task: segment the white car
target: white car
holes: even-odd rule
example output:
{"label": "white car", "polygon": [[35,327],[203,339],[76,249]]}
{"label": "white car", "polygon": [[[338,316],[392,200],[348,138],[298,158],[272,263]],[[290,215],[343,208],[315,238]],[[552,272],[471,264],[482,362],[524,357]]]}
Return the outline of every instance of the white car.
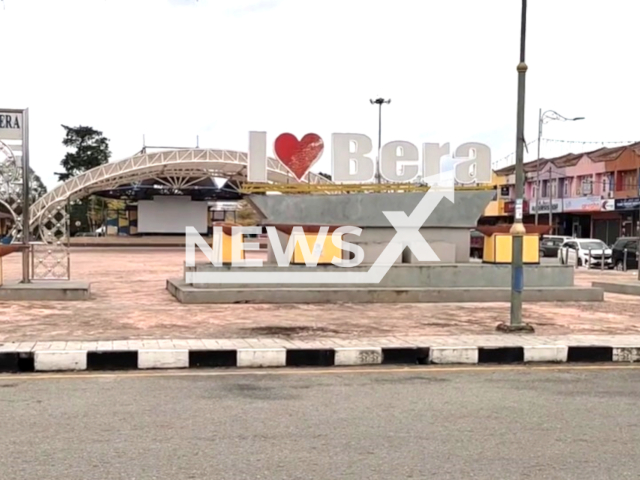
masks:
{"label": "white car", "polygon": [[558,257],[561,264],[565,264],[579,266],[586,266],[590,264],[591,268],[595,267],[600,268],[604,262],[604,268],[613,268],[612,255],[612,250],[602,241],[598,239],[571,239],[564,242],[558,250]]}
{"label": "white car", "polygon": [[554,235],[543,235],[541,239],[542,240],[546,240],[559,241],[564,242],[570,240],[575,240],[575,237],[566,236]]}

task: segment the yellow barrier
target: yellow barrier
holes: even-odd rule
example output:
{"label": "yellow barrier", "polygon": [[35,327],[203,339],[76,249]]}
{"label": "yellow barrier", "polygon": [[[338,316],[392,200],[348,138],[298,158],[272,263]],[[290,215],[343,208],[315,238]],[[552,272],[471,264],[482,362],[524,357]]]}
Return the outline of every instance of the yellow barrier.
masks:
{"label": "yellow barrier", "polygon": [[324,243],[316,246],[316,242],[318,235],[317,233],[307,233],[298,237],[303,236],[306,238],[294,238],[295,242],[295,247],[293,259],[293,264],[304,264],[305,262],[300,244],[300,243],[305,241],[312,256],[319,253],[319,257],[318,264],[327,264],[331,263],[334,257],[342,258],[342,250],[341,246],[336,246],[333,242],[331,233],[327,233]]}
{"label": "yellow barrier", "polygon": [[[221,258],[223,264],[229,264],[234,261],[243,260],[245,259],[245,251],[238,248],[244,241],[244,236],[240,233],[233,235],[232,227],[237,225],[226,223],[217,223],[212,226],[222,227],[220,235],[216,235],[216,229],[214,228],[212,243],[212,249],[216,257]],[[237,245],[235,249],[233,248],[234,240]]]}

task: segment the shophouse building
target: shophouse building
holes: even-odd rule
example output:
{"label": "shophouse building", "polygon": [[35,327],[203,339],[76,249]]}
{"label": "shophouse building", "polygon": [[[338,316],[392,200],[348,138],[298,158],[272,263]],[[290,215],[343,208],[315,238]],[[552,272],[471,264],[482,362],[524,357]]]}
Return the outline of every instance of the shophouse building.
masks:
{"label": "shophouse building", "polygon": [[[538,224],[553,225],[553,233],[584,238],[591,237],[599,238],[611,245],[619,236],[636,235],[640,230],[638,226],[640,206],[640,142],[615,148],[603,148],[588,152],[529,162],[524,165],[525,177],[524,223],[536,223],[536,210]],[[497,222],[506,218],[512,223],[515,194],[515,165],[494,172],[500,179],[496,180],[498,195],[495,208],[487,212],[495,215],[487,215],[483,222]],[[539,195],[535,196],[539,186]]]}

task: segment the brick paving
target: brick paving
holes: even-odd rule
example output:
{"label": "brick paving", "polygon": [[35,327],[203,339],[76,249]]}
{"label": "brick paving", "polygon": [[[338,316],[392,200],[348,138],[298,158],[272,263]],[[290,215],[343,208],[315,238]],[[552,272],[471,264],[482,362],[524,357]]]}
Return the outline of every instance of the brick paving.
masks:
{"label": "brick paving", "polygon": [[[384,338],[401,336],[493,335],[496,323],[508,321],[509,305],[505,303],[460,304],[256,305],[181,305],[165,291],[165,280],[170,277],[181,277],[185,250],[178,248],[79,248],[72,251],[72,279],[91,281],[93,299],[85,302],[0,302],[0,342],[112,341],[184,340],[188,346],[190,339],[252,339],[277,338],[289,341],[329,341],[375,337]],[[640,334],[640,297],[606,294],[606,301],[599,303],[551,303],[525,304],[524,319],[535,325],[538,335],[593,335]],[[635,272],[577,271],[576,283],[586,285],[598,278],[626,278],[636,282]],[[4,258],[5,279],[20,278],[20,254],[12,254]]]}

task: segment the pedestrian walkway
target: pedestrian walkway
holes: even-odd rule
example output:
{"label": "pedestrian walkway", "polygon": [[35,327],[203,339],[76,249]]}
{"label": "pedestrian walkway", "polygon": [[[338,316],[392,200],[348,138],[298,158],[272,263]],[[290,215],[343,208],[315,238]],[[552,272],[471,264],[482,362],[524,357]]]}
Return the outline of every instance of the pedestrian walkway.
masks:
{"label": "pedestrian walkway", "polygon": [[[202,338],[323,337],[339,338],[431,335],[492,334],[498,324],[509,322],[509,303],[389,304],[275,305],[241,304],[217,305],[182,305],[166,291],[166,279],[180,277],[183,273],[184,251],[179,249],[105,249],[78,249],[73,252],[71,261],[72,279],[91,282],[92,300],[80,302],[0,302],[0,341],[75,341],[125,339]],[[523,320],[534,325],[537,334],[546,335],[581,334],[640,334],[640,296],[605,294],[605,302],[525,303],[523,307]],[[586,286],[599,279],[630,278],[634,274],[577,269],[576,284]],[[21,278],[21,257],[16,253],[2,259],[6,281]]]}

